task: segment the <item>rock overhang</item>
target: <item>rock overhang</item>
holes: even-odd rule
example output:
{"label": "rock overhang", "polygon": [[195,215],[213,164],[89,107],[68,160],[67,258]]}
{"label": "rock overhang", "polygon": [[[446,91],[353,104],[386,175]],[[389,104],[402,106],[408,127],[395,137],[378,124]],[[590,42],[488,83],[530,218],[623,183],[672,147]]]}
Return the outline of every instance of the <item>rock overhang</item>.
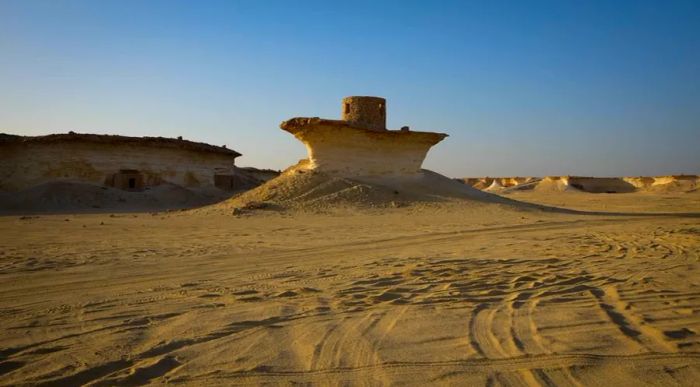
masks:
{"label": "rock overhang", "polygon": [[295,169],[315,170],[337,176],[367,176],[414,175],[421,172],[422,164],[430,148],[448,136],[444,133],[411,131],[406,126],[398,130],[387,130],[385,126],[386,110],[386,100],[378,97],[357,96],[343,98],[342,119],[338,120],[315,117],[295,117],[281,123],[280,128],[292,134],[306,146],[308,153],[308,161],[298,165]]}
{"label": "rock overhang", "polygon": [[354,126],[345,121],[341,120],[324,119],[317,117],[296,117],[285,121],[280,124],[280,128],[292,134],[302,141],[312,133],[317,132],[322,132],[335,131],[340,134],[339,129],[347,132],[365,136],[369,139],[374,139],[378,140],[387,139],[392,139],[400,141],[411,141],[429,143],[433,146],[450,135],[444,133],[415,131],[395,130],[384,130],[380,131]]}

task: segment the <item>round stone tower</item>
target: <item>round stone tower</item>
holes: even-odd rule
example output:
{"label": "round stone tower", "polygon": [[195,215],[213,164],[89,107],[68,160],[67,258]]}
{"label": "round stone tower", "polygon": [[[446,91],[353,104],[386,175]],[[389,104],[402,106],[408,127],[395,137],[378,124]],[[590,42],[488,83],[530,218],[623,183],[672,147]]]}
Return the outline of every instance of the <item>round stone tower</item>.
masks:
{"label": "round stone tower", "polygon": [[367,96],[351,96],[343,98],[342,103],[342,120],[346,121],[354,126],[377,131],[386,131],[386,101],[384,98]]}

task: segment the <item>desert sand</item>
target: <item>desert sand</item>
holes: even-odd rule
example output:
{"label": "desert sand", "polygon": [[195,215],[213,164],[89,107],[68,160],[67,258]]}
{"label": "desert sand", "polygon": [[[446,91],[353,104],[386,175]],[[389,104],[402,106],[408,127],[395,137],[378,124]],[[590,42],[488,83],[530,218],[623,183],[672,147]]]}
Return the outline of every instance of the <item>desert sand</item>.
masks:
{"label": "desert sand", "polygon": [[[528,191],[507,195],[511,199],[613,214],[565,213],[474,194],[467,200],[409,202],[407,197],[380,204],[393,194],[340,179],[317,185],[332,190],[307,199],[315,206],[294,208],[277,204],[238,209],[236,200],[198,210],[158,213],[0,216],[0,385],[121,385],[174,383],[193,385],[295,383],[371,385],[395,384],[510,385],[693,385],[700,379],[700,204],[697,193],[659,193],[601,194]],[[339,205],[358,196],[368,200],[362,208]],[[242,196],[274,198],[275,194],[262,188]],[[335,206],[318,206],[319,195]]]}
{"label": "desert sand", "polygon": [[[296,117],[280,125],[305,144],[309,156],[274,178],[249,185],[254,188],[202,208],[162,212],[165,205],[194,203],[175,194],[140,197],[140,192],[116,192],[112,195],[73,195],[71,189],[44,189],[4,208],[12,211],[32,209],[56,212],[83,208],[100,198],[99,210],[117,208],[120,213],[10,214],[0,219],[0,385],[140,385],[144,384],[225,385],[237,384],[400,385],[450,384],[455,385],[691,385],[700,378],[700,206],[696,175],[625,179],[577,177],[452,179],[420,168],[428,150],[447,135],[441,133],[386,129],[386,100],[375,97],[349,97],[343,100],[342,120]],[[157,202],[160,212],[140,212]]]}

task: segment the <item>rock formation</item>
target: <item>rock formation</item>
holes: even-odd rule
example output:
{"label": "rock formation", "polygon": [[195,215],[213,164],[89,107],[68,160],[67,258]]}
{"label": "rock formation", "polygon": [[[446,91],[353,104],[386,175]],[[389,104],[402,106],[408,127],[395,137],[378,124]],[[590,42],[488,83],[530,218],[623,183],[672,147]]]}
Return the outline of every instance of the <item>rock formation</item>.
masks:
{"label": "rock formation", "polygon": [[401,130],[387,130],[385,126],[386,118],[386,102],[383,98],[373,97],[348,97],[343,99],[342,120],[323,119],[316,117],[310,118],[298,117],[283,122],[279,127],[289,132],[305,144],[308,151],[308,162],[299,165],[298,169],[315,170],[331,175],[348,177],[359,176],[406,175],[418,173],[429,149],[448,135],[441,133],[408,131],[406,126]]}
{"label": "rock formation", "polygon": [[530,177],[481,177],[477,178],[471,177],[465,178],[456,178],[455,180],[481,190],[485,190],[492,186],[496,181],[496,188],[508,188],[533,182],[538,178]]}
{"label": "rock formation", "polygon": [[636,177],[594,177],[572,176],[549,176],[542,178],[499,177],[467,178],[460,178],[455,180],[478,189],[488,191],[497,191],[501,193],[507,193],[515,191],[529,190],[558,192],[562,191],[596,193],[621,193],[644,192],[670,193],[679,192],[696,192],[700,179],[697,175],[671,175],[667,176],[646,177],[642,176]]}
{"label": "rock formation", "polygon": [[494,179],[490,185],[486,188],[484,190],[489,192],[500,191],[504,189],[505,188],[500,182],[498,179]]}
{"label": "rock formation", "polygon": [[0,134],[0,212],[97,210],[150,210],[192,207],[211,203],[230,197],[233,191],[247,190],[261,184],[266,180],[258,177],[255,170],[237,168],[234,163],[240,153],[223,147],[173,138],[80,134],[72,133],[30,137]]}
{"label": "rock formation", "polygon": [[230,149],[185,140],[156,137],[136,137],[71,133],[32,137],[0,134],[0,189],[12,192],[55,181],[74,181],[111,187],[131,191],[141,191],[146,188],[168,183],[188,188],[204,189],[217,186],[224,189],[232,189],[234,182],[234,161],[241,154]]}
{"label": "rock formation", "polygon": [[299,117],[282,122],[280,126],[305,144],[308,152],[308,158],[287,169],[279,176],[254,189],[221,203],[218,207],[235,210],[253,208],[293,208],[315,210],[332,209],[345,206],[354,207],[401,207],[410,203],[456,200],[477,205],[496,203],[523,206],[514,201],[480,191],[441,175],[421,168],[423,162],[429,149],[448,135],[441,133],[411,131],[406,125],[399,130],[386,130],[386,100],[376,97],[348,97],[343,99],[341,120]]}

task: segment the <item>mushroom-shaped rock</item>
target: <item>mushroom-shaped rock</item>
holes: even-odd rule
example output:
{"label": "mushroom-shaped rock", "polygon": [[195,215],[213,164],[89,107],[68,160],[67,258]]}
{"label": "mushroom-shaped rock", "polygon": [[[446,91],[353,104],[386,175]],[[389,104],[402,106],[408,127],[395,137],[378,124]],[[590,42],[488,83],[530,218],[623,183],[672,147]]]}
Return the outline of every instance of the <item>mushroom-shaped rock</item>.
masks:
{"label": "mushroom-shaped rock", "polygon": [[299,117],[285,121],[279,126],[284,130],[289,132],[306,145],[310,162],[304,164],[303,168],[321,171],[332,175],[343,176],[403,175],[418,173],[429,149],[448,135],[443,133],[423,132],[400,130],[386,130],[385,125],[385,100],[377,97],[348,97],[343,100],[343,120]]}

